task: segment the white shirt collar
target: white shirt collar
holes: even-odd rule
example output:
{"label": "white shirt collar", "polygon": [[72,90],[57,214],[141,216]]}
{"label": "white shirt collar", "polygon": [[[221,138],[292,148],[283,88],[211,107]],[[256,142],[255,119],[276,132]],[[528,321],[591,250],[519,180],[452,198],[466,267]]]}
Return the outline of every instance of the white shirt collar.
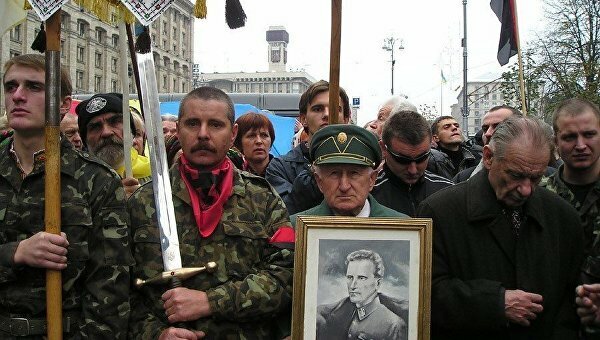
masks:
{"label": "white shirt collar", "polygon": [[366,202],[365,203],[362,209],[358,214],[356,217],[369,217],[370,215],[370,204],[368,199],[364,201]]}

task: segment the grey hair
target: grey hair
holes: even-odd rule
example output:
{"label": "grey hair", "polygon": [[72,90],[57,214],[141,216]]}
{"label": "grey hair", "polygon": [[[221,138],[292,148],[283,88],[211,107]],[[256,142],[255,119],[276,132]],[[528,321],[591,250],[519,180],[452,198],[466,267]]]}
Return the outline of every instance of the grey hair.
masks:
{"label": "grey hair", "polygon": [[368,260],[372,262],[375,268],[374,272],[374,276],[378,278],[383,278],[385,269],[381,256],[377,253],[373,251],[369,250],[362,249],[353,252],[347,255],[345,263],[347,267],[350,262],[360,260]]}
{"label": "grey hair", "polygon": [[162,121],[166,121],[177,122],[178,121],[178,117],[175,115],[171,114],[167,114],[165,115],[161,115],[161,119]]}
{"label": "grey hair", "polygon": [[526,142],[527,146],[537,150],[550,149],[549,142],[551,139],[547,131],[538,119],[527,117],[516,117],[512,116],[499,124],[489,142],[489,147],[494,151],[494,156],[500,159],[504,158],[506,149],[513,144]]}
{"label": "grey hair", "polygon": [[[380,109],[387,106],[391,108],[393,112],[407,111],[411,111],[418,112],[418,110],[416,106],[410,102],[406,100],[403,96],[400,96],[396,95],[398,96],[393,96],[388,99],[384,103],[380,108]],[[392,112],[390,115],[393,114]]]}

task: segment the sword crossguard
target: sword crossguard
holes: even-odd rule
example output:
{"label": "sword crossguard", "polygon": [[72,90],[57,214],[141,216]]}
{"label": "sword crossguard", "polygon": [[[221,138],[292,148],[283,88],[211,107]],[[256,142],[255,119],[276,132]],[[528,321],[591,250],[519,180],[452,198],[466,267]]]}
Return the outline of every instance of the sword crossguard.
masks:
{"label": "sword crossguard", "polygon": [[135,284],[136,288],[140,288],[146,285],[164,284],[170,282],[174,279],[181,281],[185,280],[202,272],[208,272],[210,273],[215,272],[218,266],[217,263],[212,261],[201,267],[185,268],[181,268],[170,271],[163,272],[153,277],[146,280],[136,279]]}

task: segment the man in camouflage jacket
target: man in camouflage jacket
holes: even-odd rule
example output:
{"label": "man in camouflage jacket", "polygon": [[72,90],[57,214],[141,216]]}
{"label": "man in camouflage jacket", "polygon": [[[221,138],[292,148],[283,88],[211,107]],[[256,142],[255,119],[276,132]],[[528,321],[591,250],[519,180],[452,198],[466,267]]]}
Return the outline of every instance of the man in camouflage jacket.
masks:
{"label": "man in camouflage jacket", "polygon": [[[593,243],[600,232],[600,213],[599,209],[600,199],[600,112],[595,104],[586,100],[575,98],[563,102],[556,109],[553,118],[553,127],[557,149],[564,163],[550,176],[543,179],[540,185],[556,193],[572,205],[578,211],[584,230],[585,253],[589,255]],[[598,271],[600,275],[600,265]]]}
{"label": "man in camouflage jacket", "polygon": [[[0,339],[22,338],[39,339],[46,335],[45,269],[61,270],[63,288],[62,299],[64,338],[125,339],[129,315],[129,266],[133,264],[130,248],[124,190],[116,173],[86,153],[80,153],[63,137],[61,147],[61,223],[62,235],[55,235],[44,232],[44,141],[45,61],[43,55],[21,55],[10,60],[5,66],[4,79],[5,102],[10,126],[15,133],[0,144]],[[67,72],[62,71],[61,112],[69,109],[71,87]]]}
{"label": "man in camouflage jacket", "polygon": [[[231,194],[225,200],[213,230],[206,234],[204,225],[199,225],[194,211],[195,195],[186,182],[187,160],[193,169],[210,170],[231,162],[225,156],[235,137],[237,126],[233,124],[233,104],[224,92],[206,87],[195,89],[183,99],[179,116],[178,133],[183,152],[182,156],[169,171],[183,267],[200,267],[212,260],[219,266],[214,273],[201,273],[183,282],[183,287],[171,289],[166,286],[145,286],[132,294],[132,317],[130,325],[130,337],[136,339],[167,339],[176,338],[195,339],[200,336],[206,339],[274,339],[275,319],[290,309],[291,295],[293,252],[278,245],[287,231],[287,241],[293,241],[293,234],[285,207],[281,199],[264,179],[240,171],[231,166]],[[134,238],[135,278],[148,279],[164,271],[152,186],[150,182],[143,185],[128,201]],[[213,185],[218,187],[224,179],[218,174]],[[214,174],[214,170],[201,172],[201,176]],[[210,211],[215,204],[207,204],[204,211]],[[207,197],[203,195],[204,204]]]}

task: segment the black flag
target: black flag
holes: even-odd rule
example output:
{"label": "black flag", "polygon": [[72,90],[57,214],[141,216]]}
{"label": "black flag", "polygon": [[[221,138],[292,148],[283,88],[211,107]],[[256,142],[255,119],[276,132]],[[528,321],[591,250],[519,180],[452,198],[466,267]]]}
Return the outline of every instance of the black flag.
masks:
{"label": "black flag", "polygon": [[516,20],[515,15],[515,0],[491,0],[490,5],[491,8],[501,22],[501,27],[497,58],[499,62],[502,66],[508,63],[510,58],[511,57],[517,54],[518,48]]}

